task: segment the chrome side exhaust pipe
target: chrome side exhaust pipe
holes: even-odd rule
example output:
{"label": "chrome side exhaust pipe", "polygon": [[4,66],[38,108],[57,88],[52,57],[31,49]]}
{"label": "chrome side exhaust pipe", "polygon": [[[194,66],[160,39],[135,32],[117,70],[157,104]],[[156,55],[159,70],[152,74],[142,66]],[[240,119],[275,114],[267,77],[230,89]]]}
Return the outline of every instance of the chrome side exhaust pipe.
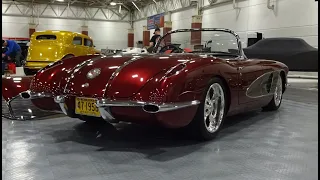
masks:
{"label": "chrome side exhaust pipe", "polygon": [[159,112],[160,108],[158,105],[148,104],[147,104],[142,107],[145,112],[150,113],[155,113]]}
{"label": "chrome side exhaust pipe", "polygon": [[30,91],[25,91],[20,93],[20,97],[24,99],[31,99],[31,95]]}
{"label": "chrome side exhaust pipe", "polygon": [[19,96],[23,99],[34,99],[41,98],[52,97],[52,94],[51,93],[41,92],[36,93],[29,90],[19,93]]}

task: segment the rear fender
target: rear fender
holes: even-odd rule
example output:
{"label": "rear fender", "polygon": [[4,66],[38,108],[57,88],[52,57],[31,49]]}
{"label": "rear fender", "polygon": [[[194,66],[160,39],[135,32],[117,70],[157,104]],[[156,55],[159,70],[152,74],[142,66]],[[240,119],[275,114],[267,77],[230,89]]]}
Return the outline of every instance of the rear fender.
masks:
{"label": "rear fender", "polygon": [[2,95],[5,100],[8,101],[10,100],[21,93],[21,92],[26,91],[29,89],[31,81],[33,78],[33,76],[26,76],[22,77],[8,77],[2,78]]}
{"label": "rear fender", "polygon": [[165,76],[166,72],[160,73],[151,79],[149,81],[140,91],[135,97],[134,101],[135,100],[160,103],[171,102],[179,102],[197,100],[201,100],[202,94],[204,89],[207,85],[207,82],[212,78],[212,74],[214,74],[213,66],[211,65],[216,64],[218,68],[219,60],[213,61],[212,62],[212,58],[202,58],[202,60],[190,61],[186,63],[187,67],[177,74],[167,78]]}

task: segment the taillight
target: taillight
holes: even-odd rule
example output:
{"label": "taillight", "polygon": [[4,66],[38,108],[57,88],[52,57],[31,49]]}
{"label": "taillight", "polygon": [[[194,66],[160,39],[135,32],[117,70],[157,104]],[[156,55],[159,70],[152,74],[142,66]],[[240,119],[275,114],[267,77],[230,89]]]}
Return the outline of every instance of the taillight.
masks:
{"label": "taillight", "polygon": [[180,64],[172,68],[166,73],[165,77],[167,78],[172,76],[177,75],[184,69],[186,68],[186,64]]}

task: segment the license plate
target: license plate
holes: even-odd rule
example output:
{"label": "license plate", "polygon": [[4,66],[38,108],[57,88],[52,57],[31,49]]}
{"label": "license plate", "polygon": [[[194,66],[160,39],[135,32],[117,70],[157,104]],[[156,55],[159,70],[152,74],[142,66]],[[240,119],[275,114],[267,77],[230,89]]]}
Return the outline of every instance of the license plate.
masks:
{"label": "license plate", "polygon": [[90,116],[101,117],[100,113],[96,105],[95,104],[97,100],[93,98],[90,98],[76,97],[75,102],[75,107],[76,105],[75,112],[76,114]]}

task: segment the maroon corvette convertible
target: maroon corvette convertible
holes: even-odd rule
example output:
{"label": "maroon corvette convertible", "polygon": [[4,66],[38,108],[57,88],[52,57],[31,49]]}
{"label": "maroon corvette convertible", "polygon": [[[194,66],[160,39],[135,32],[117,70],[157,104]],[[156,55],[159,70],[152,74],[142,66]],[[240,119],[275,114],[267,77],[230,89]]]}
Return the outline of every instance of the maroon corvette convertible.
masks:
{"label": "maroon corvette convertible", "polygon": [[92,121],[103,120],[114,123],[121,121],[145,124],[149,123],[162,125],[170,128],[189,127],[200,137],[204,139],[212,139],[218,132],[226,116],[258,108],[262,108],[266,110],[277,110],[281,104],[282,95],[286,88],[288,68],[284,64],[270,60],[255,60],[247,59],[244,55],[239,37],[235,32],[225,29],[211,28],[213,29],[183,29],[169,32],[158,41],[153,53],[147,54],[133,54],[108,56],[98,55],[76,57],[59,61],[46,67],[30,78],[26,77],[14,82],[14,78],[3,78],[3,97],[7,102],[8,106],[17,99],[30,99],[35,107],[47,111],[59,111],[70,117],[77,118],[86,121]]}

